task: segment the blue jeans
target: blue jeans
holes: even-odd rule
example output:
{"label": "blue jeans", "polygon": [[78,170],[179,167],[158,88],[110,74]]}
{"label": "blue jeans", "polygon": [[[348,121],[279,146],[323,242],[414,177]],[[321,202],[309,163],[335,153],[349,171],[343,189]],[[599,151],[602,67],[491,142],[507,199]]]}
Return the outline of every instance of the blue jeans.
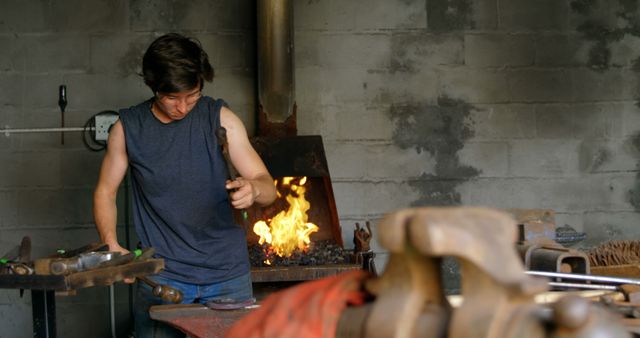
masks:
{"label": "blue jeans", "polygon": [[[170,286],[182,292],[183,296],[182,304],[199,303],[204,304],[210,300],[229,298],[240,301],[249,299],[253,297],[251,278],[250,272],[247,274],[227,281],[211,284],[201,285],[186,283],[158,276],[149,276],[149,278],[159,284]],[[170,338],[185,337],[185,334],[169,325],[158,321],[152,320],[149,314],[149,308],[154,305],[171,304],[153,295],[151,287],[144,283],[138,281],[136,295],[134,315],[135,321],[135,330],[137,338]]]}

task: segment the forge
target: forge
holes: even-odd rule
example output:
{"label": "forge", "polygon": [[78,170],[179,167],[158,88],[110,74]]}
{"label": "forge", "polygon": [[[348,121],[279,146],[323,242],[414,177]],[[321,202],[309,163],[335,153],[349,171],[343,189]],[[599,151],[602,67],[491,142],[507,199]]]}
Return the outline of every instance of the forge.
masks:
{"label": "forge", "polygon": [[252,277],[254,282],[299,281],[310,280],[337,274],[343,271],[357,269],[362,266],[357,264],[352,250],[345,250],[327,162],[321,136],[290,136],[278,137],[260,136],[251,140],[276,182],[281,182],[288,177],[296,186],[304,179],[304,198],[308,205],[306,212],[305,223],[311,223],[318,228],[309,235],[308,247],[304,250],[296,250],[289,258],[265,253],[266,243],[259,245],[260,237],[252,230],[257,222],[273,220],[277,215],[289,211],[292,206],[287,198],[292,192],[282,184],[278,184],[279,197],[272,205],[263,208],[253,207],[243,212],[236,212],[236,221],[244,226],[247,237],[247,242],[252,260]]}

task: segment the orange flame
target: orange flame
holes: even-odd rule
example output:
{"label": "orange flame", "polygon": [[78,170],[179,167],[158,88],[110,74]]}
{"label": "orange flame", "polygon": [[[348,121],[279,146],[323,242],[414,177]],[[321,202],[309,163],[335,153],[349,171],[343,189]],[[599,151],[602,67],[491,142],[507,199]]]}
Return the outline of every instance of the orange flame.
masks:
{"label": "orange flame", "polygon": [[[291,192],[285,196],[289,206],[288,210],[283,210],[270,220],[268,225],[266,221],[259,221],[254,224],[253,231],[260,236],[259,244],[269,244],[271,249],[277,255],[281,257],[290,257],[296,250],[305,251],[309,246],[311,234],[318,231],[319,227],[308,221],[307,211],[310,209],[310,204],[305,198],[306,189],[304,185],[306,182],[306,177],[302,177],[297,184],[293,183],[295,177],[284,177],[282,180],[282,186],[288,186]],[[282,197],[282,192],[278,190],[278,197]],[[276,187],[278,186],[277,180],[275,181]]]}

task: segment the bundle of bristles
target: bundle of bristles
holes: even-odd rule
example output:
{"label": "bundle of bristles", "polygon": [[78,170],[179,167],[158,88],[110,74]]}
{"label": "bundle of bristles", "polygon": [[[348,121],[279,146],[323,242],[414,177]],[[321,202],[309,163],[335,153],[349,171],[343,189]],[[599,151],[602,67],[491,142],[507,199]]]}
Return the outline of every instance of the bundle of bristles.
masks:
{"label": "bundle of bristles", "polygon": [[640,241],[626,240],[616,240],[614,241],[609,241],[591,249],[587,253],[591,266],[609,266],[631,264],[636,264],[640,263]]}

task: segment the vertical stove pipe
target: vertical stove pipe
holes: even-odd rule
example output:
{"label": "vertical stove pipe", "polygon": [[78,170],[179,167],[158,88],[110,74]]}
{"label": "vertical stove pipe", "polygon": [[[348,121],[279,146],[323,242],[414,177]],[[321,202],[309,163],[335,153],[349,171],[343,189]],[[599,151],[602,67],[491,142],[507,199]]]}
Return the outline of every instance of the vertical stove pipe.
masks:
{"label": "vertical stove pipe", "polygon": [[293,136],[297,134],[295,123],[296,106],[295,101],[294,74],[293,14],[293,0],[258,0],[257,6],[258,66],[258,94],[259,108],[258,135],[263,136]]}

